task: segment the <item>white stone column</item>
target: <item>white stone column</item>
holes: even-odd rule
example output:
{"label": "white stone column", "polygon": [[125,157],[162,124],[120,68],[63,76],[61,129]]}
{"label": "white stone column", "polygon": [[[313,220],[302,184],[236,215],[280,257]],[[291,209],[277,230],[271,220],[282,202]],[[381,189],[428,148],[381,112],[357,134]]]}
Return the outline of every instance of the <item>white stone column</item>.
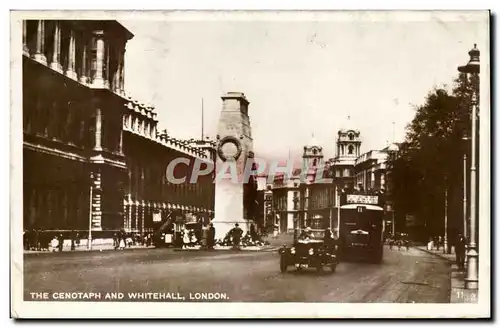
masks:
{"label": "white stone column", "polygon": [[45,22],[42,20],[38,20],[37,29],[36,46],[36,50],[34,55],[34,59],[39,62],[46,65],[47,63],[47,58],[45,57],[44,50],[44,36],[45,38],[44,30]]}
{"label": "white stone column", "polygon": [[123,130],[122,126],[119,130],[119,153],[122,154],[123,154]]}
{"label": "white stone column", "polygon": [[25,20],[22,21],[23,35],[23,54],[27,56],[29,56],[29,49],[27,45],[27,21]]}
{"label": "white stone column", "polygon": [[109,41],[105,43],[105,47],[104,60],[106,69],[106,73],[104,77],[104,86],[109,89],[110,89],[110,77],[111,73],[110,66],[110,43]]}
{"label": "white stone column", "polygon": [[77,80],[77,75],[75,67],[76,46],[75,33],[73,29],[70,29],[70,38],[68,46],[68,66],[66,70],[65,74],[72,79]]}
{"label": "white stone column", "polygon": [[116,65],[116,69],[113,75],[113,83],[112,87],[113,91],[117,93],[121,93],[121,85],[120,87],[121,77],[120,78],[122,61],[121,56],[121,50],[120,52],[119,50],[115,52]]}
{"label": "white stone column", "polygon": [[53,48],[51,63],[50,62],[50,67],[56,71],[62,73],[63,71],[62,66],[60,62],[61,44],[61,29],[60,22],[56,21],[54,25]]}
{"label": "white stone column", "polygon": [[96,69],[92,81],[92,86],[96,88],[104,88],[105,86],[103,75],[104,55],[105,49],[105,45],[103,32],[100,31],[95,33],[96,39]]}
{"label": "white stone column", "polygon": [[97,107],[96,112],[95,131],[95,143],[94,150],[97,151],[102,151],[102,130],[101,132],[102,126],[102,116],[101,109]]}
{"label": "white stone column", "polygon": [[83,37],[82,44],[83,42],[82,52],[81,73],[79,79],[80,83],[86,84],[88,81],[88,77],[87,73],[88,69],[88,43],[84,35]]}
{"label": "white stone column", "polygon": [[125,48],[123,48],[123,49],[120,56],[121,60],[120,72],[119,77],[120,77],[119,82],[120,93],[123,94],[125,94],[124,83],[125,73],[124,66],[125,52]]}
{"label": "white stone column", "polygon": [[372,189],[375,188],[375,173],[373,169],[371,171],[371,182],[370,184]]}

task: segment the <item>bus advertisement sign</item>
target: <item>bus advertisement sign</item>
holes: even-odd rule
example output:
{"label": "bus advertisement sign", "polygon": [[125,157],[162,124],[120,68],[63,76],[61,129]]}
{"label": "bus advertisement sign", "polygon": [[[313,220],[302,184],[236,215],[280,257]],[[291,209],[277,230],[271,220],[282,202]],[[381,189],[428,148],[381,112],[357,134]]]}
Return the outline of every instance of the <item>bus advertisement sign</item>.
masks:
{"label": "bus advertisement sign", "polygon": [[379,201],[378,196],[368,195],[363,195],[349,194],[347,195],[346,196],[346,201],[347,203],[356,204],[363,204],[378,205]]}

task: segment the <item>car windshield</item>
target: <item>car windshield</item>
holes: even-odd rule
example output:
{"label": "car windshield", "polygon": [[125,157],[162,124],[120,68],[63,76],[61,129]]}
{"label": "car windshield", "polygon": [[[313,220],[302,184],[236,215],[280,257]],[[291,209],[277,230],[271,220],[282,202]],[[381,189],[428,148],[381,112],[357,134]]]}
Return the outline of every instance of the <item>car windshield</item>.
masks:
{"label": "car windshield", "polygon": [[314,230],[312,229],[308,232],[304,230],[302,231],[301,232],[297,241],[300,243],[307,242],[322,242],[324,238],[325,231],[323,230]]}

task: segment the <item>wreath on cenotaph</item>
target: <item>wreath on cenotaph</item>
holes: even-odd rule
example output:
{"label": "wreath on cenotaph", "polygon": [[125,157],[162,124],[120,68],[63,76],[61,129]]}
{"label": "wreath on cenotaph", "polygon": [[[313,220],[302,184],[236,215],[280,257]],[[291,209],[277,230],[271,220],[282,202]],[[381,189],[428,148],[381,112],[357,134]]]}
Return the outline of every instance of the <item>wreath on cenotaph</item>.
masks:
{"label": "wreath on cenotaph", "polygon": [[228,155],[227,157],[225,153],[224,155],[223,149],[224,145],[228,143],[231,143],[235,145],[237,149],[236,154],[230,157],[232,159],[236,161],[240,156],[242,152],[242,149],[240,141],[235,137],[231,136],[226,136],[220,140],[217,150],[218,155],[224,162],[228,160]]}

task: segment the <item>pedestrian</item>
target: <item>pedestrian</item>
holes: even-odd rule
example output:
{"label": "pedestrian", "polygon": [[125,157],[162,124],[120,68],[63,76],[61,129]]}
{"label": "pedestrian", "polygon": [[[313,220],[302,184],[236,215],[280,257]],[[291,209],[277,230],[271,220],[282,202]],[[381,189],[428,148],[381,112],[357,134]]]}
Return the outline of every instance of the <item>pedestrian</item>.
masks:
{"label": "pedestrian", "polygon": [[75,242],[77,249],[80,245],[80,236],[78,232],[76,232],[75,241]]}
{"label": "pedestrian", "polygon": [[118,234],[115,232],[113,235],[113,245],[115,250],[118,250],[120,246],[120,243]]}
{"label": "pedestrian", "polygon": [[120,250],[124,250],[126,246],[125,241],[125,236],[121,236],[119,243],[119,248]]}
{"label": "pedestrian", "polygon": [[41,238],[43,233],[41,229],[36,229],[34,232],[34,246],[35,250],[40,251],[41,249]]}
{"label": "pedestrian", "polygon": [[252,241],[256,241],[257,239],[257,233],[256,228],[254,223],[251,223],[250,228],[250,237]]}
{"label": "pedestrian", "polygon": [[236,223],[234,228],[232,230],[232,234],[231,232],[233,243],[233,247],[239,250],[241,238],[243,233],[243,230],[240,228],[238,223]]}
{"label": "pedestrian", "polygon": [[216,231],[212,223],[211,222],[208,231],[208,249],[214,249],[215,241],[215,233]]}
{"label": "pedestrian", "polygon": [[63,235],[61,234],[59,234],[59,251],[61,252],[63,251],[64,239]]}
{"label": "pedestrian", "polygon": [[59,241],[57,237],[58,236],[54,236],[51,242],[51,244],[52,252],[56,252],[58,250],[59,246]]}
{"label": "pedestrian", "polygon": [[389,246],[390,250],[392,250],[394,245],[394,240],[391,236],[389,239]]}
{"label": "pedestrian", "polygon": [[128,235],[127,239],[126,240],[127,245],[130,249],[131,247],[132,246],[134,242],[132,236],[133,235]]}
{"label": "pedestrian", "polygon": [[456,262],[459,269],[460,270],[464,270],[465,268],[465,254],[467,242],[466,238],[460,233],[459,233],[455,244]]}
{"label": "pedestrian", "polygon": [[75,249],[75,236],[76,238],[75,233],[73,229],[71,232],[71,251],[74,251]]}

